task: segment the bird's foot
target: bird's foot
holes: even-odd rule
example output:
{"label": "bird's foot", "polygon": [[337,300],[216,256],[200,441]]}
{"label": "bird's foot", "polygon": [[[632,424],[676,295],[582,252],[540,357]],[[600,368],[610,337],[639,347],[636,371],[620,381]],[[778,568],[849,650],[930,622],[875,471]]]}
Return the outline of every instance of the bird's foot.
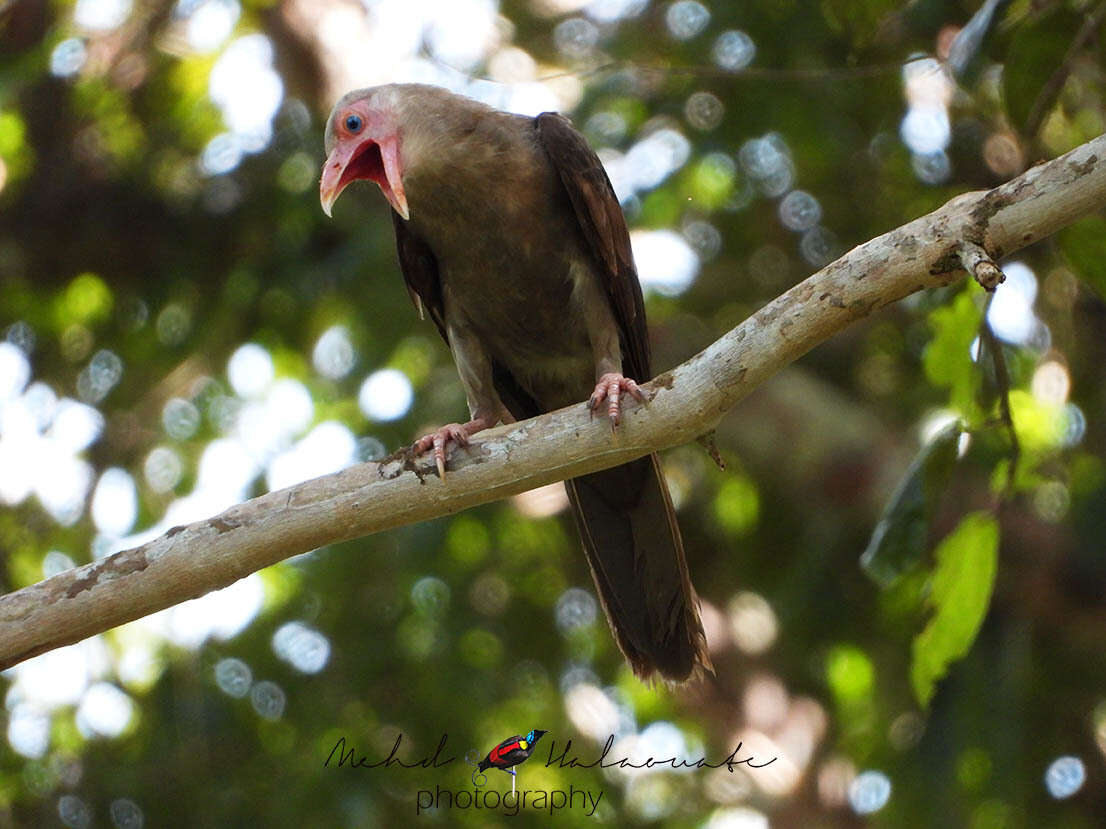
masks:
{"label": "bird's foot", "polygon": [[452,423],[443,426],[431,433],[420,438],[414,442],[413,449],[417,455],[432,449],[439,476],[443,481],[446,476],[446,470],[445,465],[449,448],[451,443],[461,446],[467,446],[472,435],[493,425],[494,421],[488,417],[477,417],[464,424]]}
{"label": "bird's foot", "polygon": [[612,372],[604,374],[600,377],[590,398],[587,405],[592,414],[606,398],[608,416],[612,429],[618,426],[621,420],[621,404],[620,399],[623,391],[643,403],[647,402],[645,395],[640,387],[634,380],[616,372]]}

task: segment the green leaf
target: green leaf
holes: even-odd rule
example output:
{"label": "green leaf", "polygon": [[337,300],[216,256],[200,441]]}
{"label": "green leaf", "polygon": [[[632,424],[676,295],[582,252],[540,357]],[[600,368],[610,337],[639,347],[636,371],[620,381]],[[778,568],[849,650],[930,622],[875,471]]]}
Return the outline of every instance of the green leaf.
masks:
{"label": "green leaf", "polygon": [[950,404],[964,419],[970,428],[978,424],[982,417],[977,400],[980,384],[980,373],[971,355],[971,347],[978,334],[982,313],[975,299],[978,290],[970,288],[959,294],[951,304],[935,309],[929,316],[929,322],[935,334],[923,353],[923,366],[927,377],[934,385],[948,387],[950,391]]}
{"label": "green leaf", "polygon": [[1003,69],[1003,92],[1010,122],[1020,128],[1026,124],[1031,111],[1044,86],[1058,67],[1060,67],[1071,44],[1083,23],[1084,15],[1061,9],[1021,28],[1012,40]]}
{"label": "green leaf", "polygon": [[1068,427],[1068,418],[1062,405],[1039,400],[1031,393],[1023,389],[1014,389],[1008,394],[1012,419],[1023,451],[1032,454],[1042,454],[1054,451],[1062,446]]}
{"label": "green leaf", "polygon": [[889,500],[880,519],[874,529],[869,543],[860,560],[861,568],[881,587],[888,588],[917,564],[926,550],[933,513],[955,465],[961,431],[959,423],[954,422],[944,428],[920,450]]}
{"label": "green leaf", "polygon": [[937,565],[933,575],[931,602],[936,611],[927,626],[914,640],[911,678],[916,696],[921,705],[928,705],[937,683],[947,672],[949,664],[966,655],[977,636],[988,607],[997,569],[999,527],[993,515],[977,511],[964,517],[957,528],[940,544],[936,552]]}

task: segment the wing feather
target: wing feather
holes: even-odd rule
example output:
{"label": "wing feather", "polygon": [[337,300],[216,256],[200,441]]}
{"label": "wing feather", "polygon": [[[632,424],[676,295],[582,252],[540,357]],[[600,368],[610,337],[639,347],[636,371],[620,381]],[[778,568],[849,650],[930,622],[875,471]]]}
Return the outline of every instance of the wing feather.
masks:
{"label": "wing feather", "polygon": [[443,339],[449,342],[444,319],[444,304],[437,260],[431,248],[411,230],[409,223],[393,210],[392,214],[399,262],[409,294],[421,318],[428,314],[436,325]]}
{"label": "wing feather", "polygon": [[624,373],[639,381],[651,379],[648,342],[643,297],[632,255],[629,235],[620,205],[600,160],[583,137],[564,116],[554,113],[543,113],[534,120],[539,140],[557,173],[574,210],[578,224],[589,248],[619,328],[623,351]]}

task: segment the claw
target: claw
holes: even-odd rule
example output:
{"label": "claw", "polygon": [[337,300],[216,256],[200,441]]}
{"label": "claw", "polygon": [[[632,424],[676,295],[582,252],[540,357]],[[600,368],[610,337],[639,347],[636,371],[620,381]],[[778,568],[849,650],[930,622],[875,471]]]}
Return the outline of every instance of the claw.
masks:
{"label": "claw", "polygon": [[435,434],[433,438],[433,452],[437,468],[439,472],[439,476],[444,482],[445,476],[445,437],[449,435],[449,427],[447,426]]}
{"label": "claw", "polygon": [[619,373],[612,372],[601,375],[587,404],[589,410],[593,415],[595,410],[604,399],[608,399],[608,418],[613,432],[621,421],[621,393],[624,391],[640,402],[646,403],[647,399],[638,385],[633,379],[626,377]]}
{"label": "claw", "polygon": [[486,428],[490,425],[488,418],[475,418],[465,424],[451,423],[436,430],[430,434],[422,437],[414,442],[413,447],[416,454],[421,454],[429,450],[433,450],[434,460],[440,479],[446,481],[446,465],[449,443],[452,442],[459,446],[468,446],[470,434]]}

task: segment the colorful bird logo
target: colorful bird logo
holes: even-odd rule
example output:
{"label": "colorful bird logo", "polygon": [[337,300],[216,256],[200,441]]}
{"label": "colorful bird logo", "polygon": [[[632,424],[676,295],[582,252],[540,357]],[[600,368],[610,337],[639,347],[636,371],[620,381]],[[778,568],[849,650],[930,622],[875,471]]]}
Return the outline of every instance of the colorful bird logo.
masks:
{"label": "colorful bird logo", "polygon": [[[536,743],[547,731],[543,730],[531,730],[525,736],[517,735],[508,738],[493,748],[477,766],[478,773],[492,767],[497,768],[514,776],[516,772],[514,767],[522,763],[530,757]],[[512,790],[515,782],[512,778]]]}

